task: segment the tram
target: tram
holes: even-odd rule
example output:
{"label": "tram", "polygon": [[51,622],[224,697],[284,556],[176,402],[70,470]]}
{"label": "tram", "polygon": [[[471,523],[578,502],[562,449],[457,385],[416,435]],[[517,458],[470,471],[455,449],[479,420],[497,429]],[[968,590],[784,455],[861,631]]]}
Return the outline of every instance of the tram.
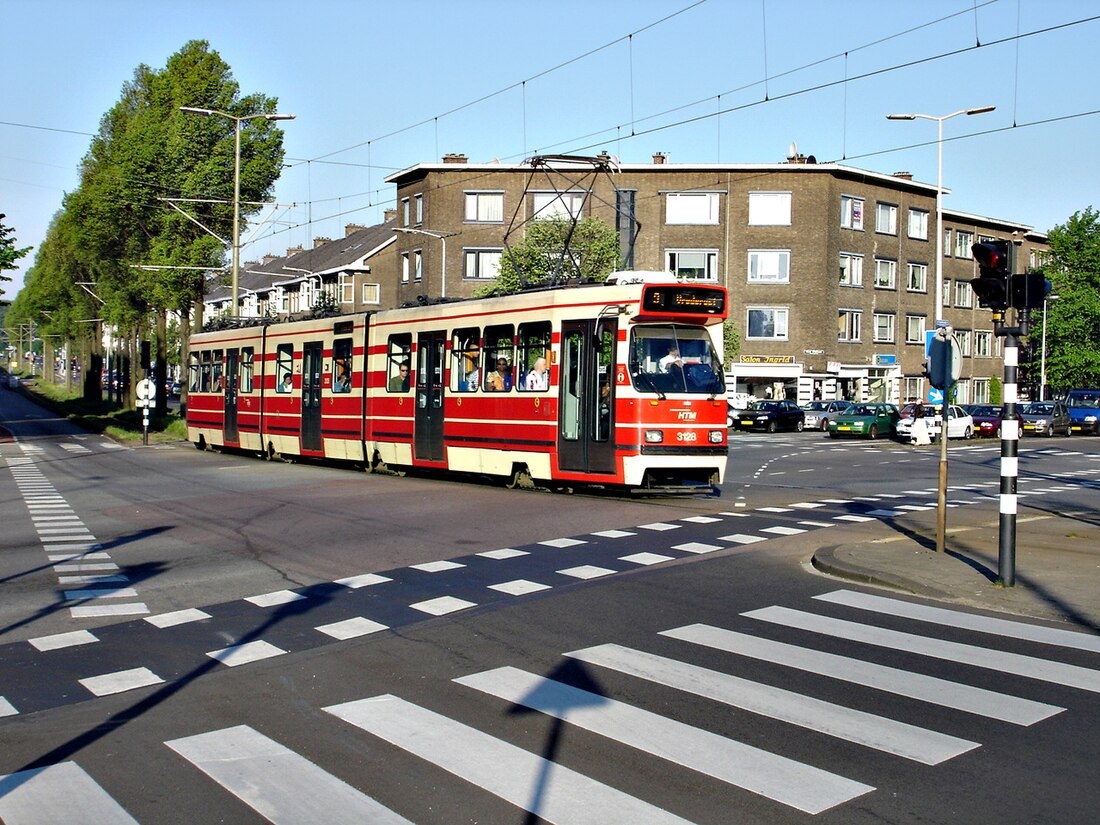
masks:
{"label": "tram", "polygon": [[721,324],[728,310],[725,288],[617,272],[604,284],[527,291],[515,294],[308,320],[262,323],[199,333],[191,336],[187,416],[188,438],[201,448],[236,449],[270,457],[308,457],[353,462],[369,469],[454,471],[499,477],[512,486],[568,487],[594,485],[647,493],[716,492],[725,472],[727,447],[725,387],[721,362]]}

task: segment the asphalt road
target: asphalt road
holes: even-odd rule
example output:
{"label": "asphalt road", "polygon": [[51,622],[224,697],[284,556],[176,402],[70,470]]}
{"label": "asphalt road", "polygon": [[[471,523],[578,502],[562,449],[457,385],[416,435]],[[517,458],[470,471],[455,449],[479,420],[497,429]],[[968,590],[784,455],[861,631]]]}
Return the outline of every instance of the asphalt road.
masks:
{"label": "asphalt road", "polygon": [[[1100,796],[1092,777],[1100,746],[1090,733],[1100,721],[1100,649],[1091,635],[1055,633],[1028,639],[1043,623],[994,621],[961,628],[962,611],[946,611],[935,624],[907,612],[916,599],[881,603],[806,569],[814,547],[869,533],[929,529],[938,454],[891,443],[830,442],[816,434],[734,437],[722,498],[650,502],[512,491],[477,482],[371,476],[340,469],[203,453],[186,446],[129,450],[57,427],[3,391],[0,412],[17,440],[0,446],[0,684],[0,819],[9,825],[49,823],[561,822],[1092,823]],[[952,524],[996,514],[997,446],[973,442],[951,446]],[[1020,482],[1100,471],[1100,439],[1025,442]],[[1027,498],[1027,507],[1094,507],[1087,488]],[[125,576],[125,581],[62,581],[62,576]]]}

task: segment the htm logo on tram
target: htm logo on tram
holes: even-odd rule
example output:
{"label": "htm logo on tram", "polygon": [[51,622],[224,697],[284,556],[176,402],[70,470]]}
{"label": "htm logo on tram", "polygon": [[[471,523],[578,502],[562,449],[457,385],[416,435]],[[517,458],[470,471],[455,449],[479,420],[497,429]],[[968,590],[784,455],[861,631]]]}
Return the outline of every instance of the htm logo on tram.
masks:
{"label": "htm logo on tram", "polygon": [[696,412],[692,410],[677,410],[677,419],[681,421],[694,421],[697,416]]}

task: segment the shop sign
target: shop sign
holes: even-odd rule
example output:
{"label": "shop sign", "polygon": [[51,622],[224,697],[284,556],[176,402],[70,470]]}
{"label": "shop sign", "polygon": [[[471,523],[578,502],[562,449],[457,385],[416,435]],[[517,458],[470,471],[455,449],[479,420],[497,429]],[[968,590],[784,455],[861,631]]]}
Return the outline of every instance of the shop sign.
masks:
{"label": "shop sign", "polygon": [[897,358],[896,354],[874,354],[874,364],[877,366],[892,366],[897,364]]}
{"label": "shop sign", "polygon": [[755,355],[742,355],[740,359],[741,363],[750,364],[791,364],[795,363],[794,356]]}

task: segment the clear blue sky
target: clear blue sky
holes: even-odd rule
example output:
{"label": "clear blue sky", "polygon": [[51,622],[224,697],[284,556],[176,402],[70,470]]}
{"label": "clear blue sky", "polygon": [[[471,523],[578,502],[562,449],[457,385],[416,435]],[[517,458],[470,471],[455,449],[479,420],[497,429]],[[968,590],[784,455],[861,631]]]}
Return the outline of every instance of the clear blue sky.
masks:
{"label": "clear blue sky", "polygon": [[[604,148],[627,162],[647,162],[655,151],[668,152],[671,162],[774,163],[784,159],[793,140],[802,153],[879,172],[910,171],[921,181],[936,183],[935,122],[888,122],[887,113],[914,112],[941,116],[968,107],[996,104],[996,112],[944,123],[945,207],[1017,221],[1044,231],[1100,200],[1100,85],[1095,82],[1100,20],[1066,25],[1100,15],[1097,0],[935,0],[869,3],[865,0],[567,0],[546,4],[497,0],[373,2],[366,0],[175,0],[0,0],[4,32],[0,61],[4,90],[0,124],[0,207],[20,246],[39,245],[103,116],[140,63],[159,69],[190,39],[206,39],[230,65],[244,93],[259,92],[279,98],[279,111],[298,115],[285,126],[288,164],[274,197],[299,205],[280,212],[244,251],[247,259],[343,233],[344,223],[377,223],[394,194],[382,181],[390,172],[459,151],[475,162],[517,161],[536,153],[595,153]],[[10,299],[17,291],[34,252],[4,291]]]}

